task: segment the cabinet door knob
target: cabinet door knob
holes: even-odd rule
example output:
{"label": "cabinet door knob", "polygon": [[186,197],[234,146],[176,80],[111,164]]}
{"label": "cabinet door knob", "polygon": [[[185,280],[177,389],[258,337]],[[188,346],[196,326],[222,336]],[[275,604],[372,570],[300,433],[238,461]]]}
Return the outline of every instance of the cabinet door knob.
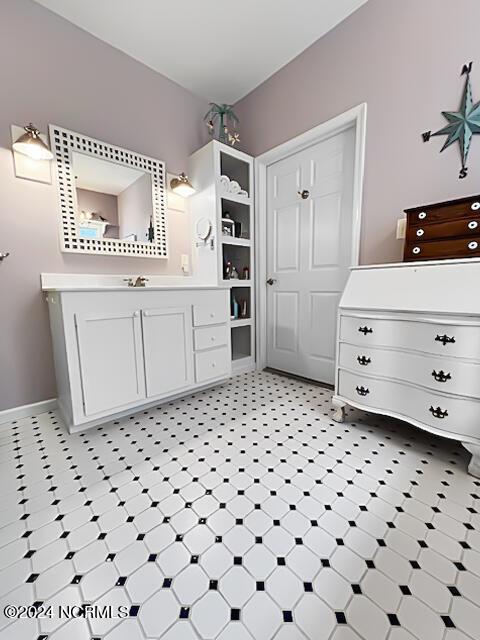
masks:
{"label": "cabinet door knob", "polygon": [[371,363],[371,358],[364,356],[357,356],[357,360],[360,365],[365,366],[366,366]]}
{"label": "cabinet door knob", "polygon": [[[136,317],[134,318],[139,317],[139,311],[134,311],[133,316]],[[144,314],[147,315],[147,313]]]}

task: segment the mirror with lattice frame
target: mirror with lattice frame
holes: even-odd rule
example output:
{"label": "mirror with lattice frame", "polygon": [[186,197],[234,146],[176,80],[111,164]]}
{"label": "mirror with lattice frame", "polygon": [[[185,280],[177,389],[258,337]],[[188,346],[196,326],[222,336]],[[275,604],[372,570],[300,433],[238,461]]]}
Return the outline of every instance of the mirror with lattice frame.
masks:
{"label": "mirror with lattice frame", "polygon": [[66,252],[161,258],[168,258],[165,200],[165,166],[164,162],[124,149],[54,125],[50,125],[50,144],[55,157],[60,223],[60,232],[62,251]]}

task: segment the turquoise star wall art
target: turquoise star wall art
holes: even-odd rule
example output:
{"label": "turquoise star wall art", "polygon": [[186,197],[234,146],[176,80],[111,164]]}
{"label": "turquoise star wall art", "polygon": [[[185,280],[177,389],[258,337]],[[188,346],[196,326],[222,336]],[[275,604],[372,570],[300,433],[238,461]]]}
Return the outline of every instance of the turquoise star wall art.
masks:
{"label": "turquoise star wall art", "polygon": [[448,122],[446,126],[434,133],[429,131],[422,134],[424,142],[428,142],[433,136],[439,136],[446,135],[447,138],[441,150],[441,152],[453,144],[458,142],[460,148],[462,165],[459,175],[460,179],[466,178],[468,174],[467,161],[473,136],[480,133],[480,102],[475,103],[473,102],[470,78],[473,63],[472,62],[463,66],[462,73],[466,78],[464,91],[459,111],[445,111],[441,113]]}

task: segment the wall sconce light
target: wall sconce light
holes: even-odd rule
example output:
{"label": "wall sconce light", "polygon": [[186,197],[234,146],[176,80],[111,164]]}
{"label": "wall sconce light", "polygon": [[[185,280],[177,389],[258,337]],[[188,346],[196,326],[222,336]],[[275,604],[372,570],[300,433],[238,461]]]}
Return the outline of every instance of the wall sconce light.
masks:
{"label": "wall sconce light", "polygon": [[173,192],[178,195],[184,197],[188,197],[196,191],[187,176],[182,172],[179,176],[171,179],[170,183],[170,187]]}
{"label": "wall sconce light", "polygon": [[24,133],[13,143],[12,147],[15,152],[23,154],[34,160],[53,160],[53,154],[46,143],[41,139],[39,130],[31,123],[24,127]]}

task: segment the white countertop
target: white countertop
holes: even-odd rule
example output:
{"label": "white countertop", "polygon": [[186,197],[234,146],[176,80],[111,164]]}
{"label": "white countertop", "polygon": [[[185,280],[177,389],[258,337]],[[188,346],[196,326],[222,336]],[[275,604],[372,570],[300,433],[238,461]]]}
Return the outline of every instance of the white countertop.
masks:
{"label": "white countertop", "polygon": [[[92,274],[63,274],[41,273],[41,287],[43,291],[58,292],[81,292],[130,291],[135,292],[177,290],[197,290],[228,289],[228,285],[221,285],[198,282],[193,277],[150,275],[146,274],[124,275]],[[136,279],[140,275],[148,280],[145,287],[129,287],[124,280],[128,278]]]}

